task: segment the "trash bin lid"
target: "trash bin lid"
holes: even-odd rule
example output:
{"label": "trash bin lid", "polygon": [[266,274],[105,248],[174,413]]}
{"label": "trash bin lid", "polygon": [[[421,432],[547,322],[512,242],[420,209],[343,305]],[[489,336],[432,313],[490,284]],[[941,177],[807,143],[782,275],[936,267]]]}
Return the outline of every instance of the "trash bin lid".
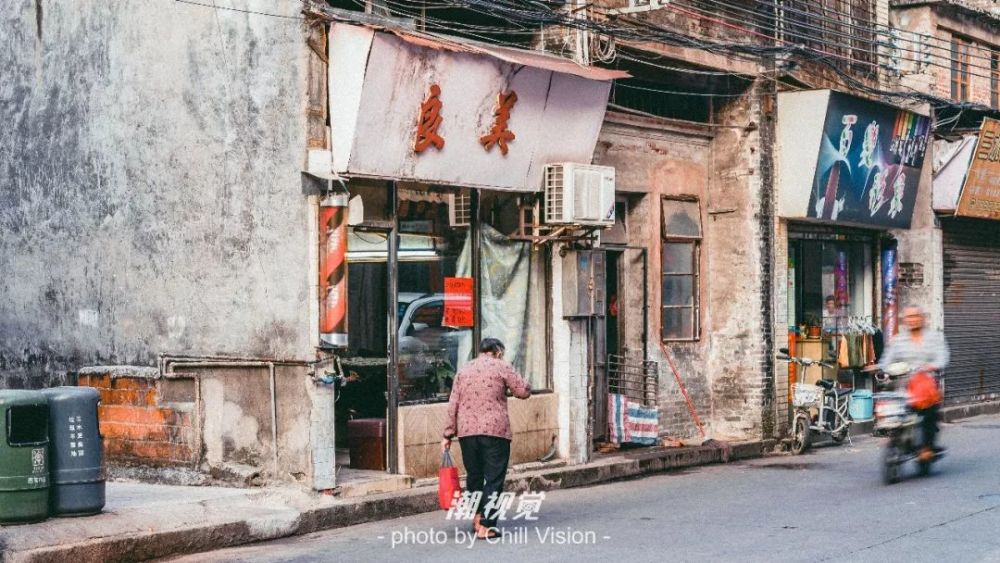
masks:
{"label": "trash bin lid", "polygon": [[47,404],[47,397],[41,391],[33,390],[0,390],[0,410],[9,406],[22,405],[32,405]]}
{"label": "trash bin lid", "polygon": [[48,400],[50,404],[66,401],[78,401],[83,400],[100,401],[100,393],[96,388],[87,387],[61,386],[42,390],[41,392]]}

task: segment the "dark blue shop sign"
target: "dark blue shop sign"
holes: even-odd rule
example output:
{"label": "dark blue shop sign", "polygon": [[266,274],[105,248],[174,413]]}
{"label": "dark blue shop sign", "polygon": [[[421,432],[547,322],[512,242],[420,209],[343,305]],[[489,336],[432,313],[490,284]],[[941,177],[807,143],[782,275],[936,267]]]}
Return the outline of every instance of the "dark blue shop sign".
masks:
{"label": "dark blue shop sign", "polygon": [[[811,146],[816,140],[813,133],[799,129],[798,141],[807,144],[787,151],[792,156],[813,157],[806,150],[815,155],[815,167],[803,167],[791,162],[791,169],[814,170],[807,207],[802,184],[791,185],[783,178],[781,190],[799,192],[782,194],[782,215],[831,222],[890,228],[910,228],[925,155],[931,132],[931,121],[926,117],[887,105],[831,91],[807,92],[808,96],[788,97],[790,109],[780,112],[780,105],[785,98],[779,98],[779,122],[783,117],[792,123],[779,124],[779,128],[808,125],[809,117],[803,114],[803,120],[795,120],[795,114],[810,111],[814,113],[824,109],[815,103],[825,101],[825,116],[817,153]],[[796,133],[788,129],[780,133],[784,146],[796,142]]]}

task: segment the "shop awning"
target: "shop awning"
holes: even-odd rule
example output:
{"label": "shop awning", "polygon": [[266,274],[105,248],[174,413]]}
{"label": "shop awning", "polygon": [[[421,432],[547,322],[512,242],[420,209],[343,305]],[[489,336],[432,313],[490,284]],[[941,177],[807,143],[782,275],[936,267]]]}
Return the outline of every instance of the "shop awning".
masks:
{"label": "shop awning", "polygon": [[545,164],[567,162],[590,163],[605,114],[612,79],[627,76],[624,72],[585,66],[553,55],[404,30],[390,30],[349,23],[332,23],[329,38],[329,81],[333,171],[343,176],[402,180],[426,183],[518,191],[540,191]]}

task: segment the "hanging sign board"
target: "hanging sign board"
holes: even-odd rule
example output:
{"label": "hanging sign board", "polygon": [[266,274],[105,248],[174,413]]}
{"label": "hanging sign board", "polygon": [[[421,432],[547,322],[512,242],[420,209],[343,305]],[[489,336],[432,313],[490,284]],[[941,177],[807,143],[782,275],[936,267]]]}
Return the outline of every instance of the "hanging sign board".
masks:
{"label": "hanging sign board", "polygon": [[779,94],[778,107],[779,165],[779,209],[782,217],[886,228],[909,228],[913,213],[927,146],[930,141],[931,124],[928,118],[906,110],[828,90]]}
{"label": "hanging sign board", "polygon": [[591,162],[603,121],[612,80],[628,75],[621,71],[583,66],[548,54],[443,38],[400,30],[387,32],[345,23],[333,23],[330,30],[329,61],[330,122],[332,133],[332,167],[342,176],[396,179],[437,184],[521,191],[540,191],[544,166],[553,162]]}
{"label": "hanging sign board", "polygon": [[443,325],[458,328],[474,326],[474,311],[473,302],[474,282],[472,277],[444,277],[444,291],[445,295]]}
{"label": "hanging sign board", "polygon": [[988,118],[984,118],[976,146],[958,203],[956,215],[989,219],[1000,219],[1000,121]]}

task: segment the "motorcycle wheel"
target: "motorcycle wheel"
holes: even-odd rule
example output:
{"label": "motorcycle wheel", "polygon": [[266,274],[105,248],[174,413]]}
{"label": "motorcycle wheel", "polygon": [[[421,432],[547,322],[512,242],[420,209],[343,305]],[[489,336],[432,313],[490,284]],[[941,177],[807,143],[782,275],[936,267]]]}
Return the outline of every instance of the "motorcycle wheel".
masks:
{"label": "motorcycle wheel", "polygon": [[931,462],[925,461],[918,461],[918,473],[921,477],[925,477],[929,475],[931,470]]}
{"label": "motorcycle wheel", "polygon": [[897,446],[890,441],[883,450],[883,483],[887,485],[893,484],[899,481],[900,464],[899,463],[899,452]]}
{"label": "motorcycle wheel", "polygon": [[806,414],[799,414],[794,418],[791,448],[791,452],[797,455],[802,453],[809,447],[810,441],[810,427],[811,421]]}
{"label": "motorcycle wheel", "polygon": [[925,461],[920,458],[919,452],[917,458],[918,472],[919,476],[924,477],[928,476],[930,474],[933,461],[934,457],[929,460]]}

